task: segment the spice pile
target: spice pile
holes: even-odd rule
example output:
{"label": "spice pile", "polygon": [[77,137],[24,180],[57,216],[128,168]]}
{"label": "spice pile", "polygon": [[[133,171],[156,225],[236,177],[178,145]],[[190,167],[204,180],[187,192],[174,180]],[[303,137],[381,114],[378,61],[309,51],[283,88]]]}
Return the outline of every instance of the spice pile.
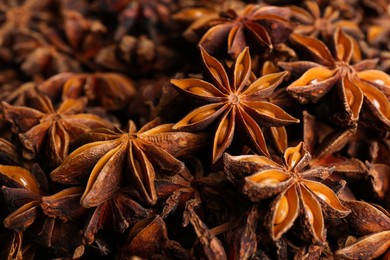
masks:
{"label": "spice pile", "polygon": [[390,259],[390,75],[390,2],[386,0],[253,1],[205,0],[5,0],[0,2],[0,157],[1,211],[0,246],[2,259],[131,259],[135,257],[154,259]]}

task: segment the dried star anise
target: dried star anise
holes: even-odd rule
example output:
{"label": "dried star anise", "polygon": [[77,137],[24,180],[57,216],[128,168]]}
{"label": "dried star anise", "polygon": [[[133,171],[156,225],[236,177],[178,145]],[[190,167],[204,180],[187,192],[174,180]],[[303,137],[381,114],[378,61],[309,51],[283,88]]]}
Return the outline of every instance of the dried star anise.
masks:
{"label": "dried star anise", "polygon": [[339,10],[334,7],[330,5],[326,6],[324,10],[321,10],[321,7],[316,1],[310,0],[304,2],[305,9],[297,6],[290,6],[291,10],[291,20],[299,23],[294,29],[294,33],[315,37],[321,36],[323,39],[327,40],[331,38],[337,27],[341,27],[347,33],[351,35],[356,37],[363,38],[363,36],[358,25],[355,21],[347,20],[343,19],[342,14]]}
{"label": "dried star anise", "polygon": [[289,21],[290,14],[290,10],[286,8],[250,4],[239,10],[229,9],[220,13],[216,18],[202,20],[202,15],[192,26],[209,28],[199,41],[199,45],[203,47],[206,51],[212,54],[217,54],[219,50],[227,48],[227,53],[235,58],[243,51],[246,46],[250,46],[252,51],[255,53],[266,50],[270,50],[274,44],[278,44],[284,42],[288,36],[292,31],[292,26]]}
{"label": "dried star anise", "polygon": [[0,45],[4,40],[4,36],[16,28],[26,31],[32,32],[42,26],[42,24],[49,24],[53,22],[54,18],[53,14],[49,11],[51,4],[51,0],[38,1],[34,0],[28,0],[26,1],[2,1],[0,4],[0,15],[1,19],[0,36]]}
{"label": "dried star anise", "polygon": [[383,255],[383,259],[389,259],[390,255],[390,231],[384,231],[365,236],[358,239],[354,238],[348,239],[344,248],[339,249],[335,252],[335,256],[342,259],[376,259],[382,255]]}
{"label": "dried star anise", "polygon": [[172,70],[179,63],[179,55],[172,49],[162,44],[153,41],[145,35],[136,36],[130,35],[124,35],[118,43],[107,46],[101,49],[95,58],[95,63],[106,69],[122,72],[130,73],[136,77],[148,75],[153,72],[164,72]]}
{"label": "dried star anise", "polygon": [[84,113],[87,101],[85,98],[81,99],[68,99],[62,102],[56,109],[48,97],[35,91],[29,91],[27,103],[25,106],[13,106],[4,102],[2,103],[4,116],[12,125],[12,129],[14,133],[19,135],[19,138],[24,147],[23,156],[27,159],[32,159],[39,155],[45,154],[49,159],[48,164],[52,167],[58,166],[68,154],[69,145],[76,137],[87,132],[92,128],[103,127],[107,127],[112,128],[112,124],[97,115]]}
{"label": "dried star anise", "polygon": [[122,189],[113,196],[113,198],[101,204],[95,208],[93,208],[89,214],[87,221],[82,233],[83,235],[83,240],[85,244],[91,244],[95,241],[97,232],[101,229],[111,225],[113,226],[114,230],[118,231],[122,233],[138,221],[150,217],[152,211],[144,208],[131,198],[131,194],[124,189]]}
{"label": "dried star anise", "polygon": [[127,33],[136,31],[136,33],[145,32],[156,41],[159,36],[157,29],[164,25],[168,25],[170,21],[170,14],[175,10],[175,2],[171,0],[124,0],[113,2],[105,0],[100,0],[95,4],[100,11],[119,12],[117,17],[118,21],[118,25],[115,31],[115,40],[119,40]]}
{"label": "dried star anise", "polygon": [[48,96],[53,100],[73,98],[74,99],[86,96],[91,104],[95,103],[109,110],[118,110],[124,108],[129,100],[135,95],[136,91],[133,81],[121,74],[113,73],[95,73],[91,74],[85,73],[66,73],[59,73],[43,82],[37,86],[37,89]]}
{"label": "dried star anise", "polygon": [[[63,26],[67,41],[75,53],[74,55],[83,63],[89,65],[92,59],[105,44],[106,46],[107,29],[100,20],[86,18],[86,12],[82,10],[70,6],[66,4],[66,1],[63,1],[61,8],[64,24]],[[61,45],[65,45],[65,43],[61,43]]]}
{"label": "dried star anise", "polygon": [[269,156],[268,148],[267,148],[261,127],[278,126],[283,126],[292,123],[296,123],[300,121],[291,116],[279,107],[265,100],[271,96],[275,88],[279,85],[286,73],[284,72],[265,75],[254,82],[250,81],[251,67],[251,61],[248,47],[244,49],[237,58],[235,62],[228,71],[224,67],[221,63],[201,48],[202,57],[206,68],[206,75],[211,78],[212,83],[199,79],[192,78],[186,79],[171,80],[172,84],[181,92],[197,100],[206,102],[207,104],[198,108],[191,112],[181,120],[175,124],[174,129],[200,130],[204,129],[212,123],[218,120],[218,126],[213,139],[212,161],[215,162],[220,158],[225,150],[231,145],[236,128],[236,124],[239,125],[238,129],[242,131],[246,139],[246,143],[256,151]]}
{"label": "dried star anise", "polygon": [[335,251],[335,257],[343,259],[373,259],[383,255],[383,259],[387,259],[390,255],[390,214],[382,208],[378,208],[371,204],[363,201],[345,201],[346,206],[351,209],[351,214],[346,219],[350,227],[350,231],[352,235],[348,236],[342,244],[342,247]]}
{"label": "dried star anise", "polygon": [[0,259],[178,259],[240,259],[244,260],[299,259],[390,259],[390,43],[390,0],[114,0],[0,0],[0,210]]}
{"label": "dried star anise", "polygon": [[[86,209],[80,206],[79,202],[83,189],[80,187],[74,187],[62,190],[52,195],[46,195],[45,185],[42,181],[45,176],[34,175],[29,171],[23,168],[15,166],[2,165],[0,169],[0,182],[5,185],[1,188],[5,200],[11,213],[3,221],[4,227],[18,232],[22,231],[31,234],[35,237],[35,242],[45,247],[49,247],[61,254],[73,254],[77,247],[81,245],[81,238],[75,228],[75,221],[86,214]],[[63,240],[67,236],[74,236],[72,241]],[[62,240],[60,236],[64,236]]]}
{"label": "dried star anise", "polygon": [[[69,50],[66,45],[64,46],[57,46],[46,39],[45,35],[35,32],[28,32],[16,29],[7,34],[7,38],[4,44],[4,48],[9,49],[12,53],[9,62],[15,62],[23,72],[36,80],[42,80],[42,77],[51,76],[56,73],[70,71],[77,72],[81,71],[79,62],[75,59],[68,55]],[[51,35],[56,35],[52,30],[45,27],[45,33]]]}
{"label": "dried star anise", "polygon": [[132,188],[131,192],[142,202],[153,205],[157,200],[154,182],[157,170],[173,176],[184,169],[184,164],[174,157],[182,156],[198,149],[203,145],[202,135],[176,131],[172,129],[173,124],[165,124],[159,125],[158,120],[154,120],[137,131],[134,122],[130,121],[125,132],[118,129],[114,131],[105,128],[93,130],[81,137],[79,142],[85,143],[69,155],[58,168],[51,172],[50,176],[53,181],[65,184],[79,184],[88,179],[87,185],[80,203],[85,207],[94,207],[108,200],[126,183]]}
{"label": "dried star anise", "polygon": [[306,169],[311,157],[301,141],[296,147],[291,147],[286,150],[283,156],[283,166],[265,157],[256,155],[231,156],[226,154],[224,158],[225,170],[230,179],[241,184],[243,193],[247,195],[252,201],[257,202],[270,197],[277,195],[271,204],[270,209],[266,217],[266,224],[272,239],[277,240],[290,229],[299,215],[303,216],[304,220],[303,222],[305,227],[309,232],[314,241],[325,242],[325,224],[324,219],[340,218],[348,215],[349,209],[342,205],[337,196],[330,188],[318,181],[326,179],[332,172],[335,168],[327,167],[317,167]]}
{"label": "dried star anise", "polygon": [[336,111],[333,115],[329,115],[333,119],[344,126],[356,124],[359,119],[363,104],[372,115],[370,118],[372,124],[386,129],[390,127],[390,103],[388,99],[390,82],[390,76],[382,71],[371,69],[376,65],[377,60],[363,60],[355,64],[350,64],[354,52],[358,48],[350,36],[344,33],[342,29],[338,28],[333,35],[333,43],[334,50],[333,54],[324,43],[315,38],[293,34],[290,38],[296,48],[306,51],[306,54],[312,57],[313,62],[306,61],[286,62],[279,63],[280,66],[295,73],[299,73],[304,72],[301,76],[287,87],[287,91],[294,97],[303,103],[312,102],[317,102],[332,90],[331,94],[334,96],[337,102],[333,107]]}

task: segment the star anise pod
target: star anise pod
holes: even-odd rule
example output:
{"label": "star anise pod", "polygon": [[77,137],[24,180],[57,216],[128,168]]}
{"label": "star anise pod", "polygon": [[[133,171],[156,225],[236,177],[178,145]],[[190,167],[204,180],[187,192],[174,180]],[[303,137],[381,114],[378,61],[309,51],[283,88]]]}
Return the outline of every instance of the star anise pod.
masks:
{"label": "star anise pod", "polygon": [[390,255],[390,231],[383,231],[376,233],[372,234],[359,238],[351,237],[345,242],[345,247],[338,249],[335,253],[335,257],[342,259],[389,259]]}
{"label": "star anise pod", "polygon": [[363,60],[355,64],[350,64],[354,51],[357,47],[351,37],[338,28],[333,36],[333,54],[324,43],[315,38],[292,34],[290,38],[291,42],[299,49],[305,51],[307,55],[311,56],[313,61],[282,62],[278,65],[290,71],[302,75],[287,87],[288,92],[302,103],[313,102],[317,102],[324,97],[329,91],[336,100],[336,104],[330,110],[336,110],[334,115],[328,115],[336,122],[343,126],[356,124],[361,114],[363,104],[371,116],[370,119],[372,125],[379,124],[378,127],[383,127],[386,129],[390,127],[390,103],[388,99],[390,92],[390,76],[382,71],[372,69],[378,60]]}
{"label": "star anise pod", "polygon": [[372,17],[368,17],[367,20],[369,21],[366,25],[366,39],[369,46],[370,50],[376,54],[381,56],[382,52],[388,51],[390,49],[390,45],[387,40],[390,34],[390,27],[389,23],[390,19],[390,14],[388,5],[389,5],[388,1],[379,1],[375,3],[368,1],[364,1],[364,5],[369,5],[369,8],[378,9],[374,11],[376,11],[376,15]]}
{"label": "star anise pod", "polygon": [[[25,74],[35,78],[37,81],[60,72],[72,71],[75,72],[81,71],[80,63],[68,54],[72,51],[68,47],[61,42],[60,46],[56,45],[57,33],[50,28],[44,27],[43,32],[42,33],[25,31],[20,29],[15,29],[7,33],[4,37],[4,47],[10,50],[11,54],[9,62],[17,64]],[[49,39],[50,35],[53,39]],[[49,35],[46,38],[45,34]]]}
{"label": "star anise pod", "polygon": [[0,4],[0,15],[1,19],[0,36],[0,44],[2,43],[4,34],[17,28],[25,30],[29,30],[33,31],[40,27],[41,24],[48,24],[53,22],[54,18],[53,14],[49,10],[53,1],[49,0],[40,1],[32,0],[28,0],[26,1],[2,1]]}
{"label": "star anise pod", "polygon": [[[131,230],[127,239],[126,243],[122,249],[121,256],[122,259],[129,259],[128,256],[133,255],[144,258],[149,258],[153,255],[161,252],[163,247],[168,241],[168,231],[166,225],[164,221],[161,217],[157,215],[156,217],[142,220],[135,224]],[[146,241],[154,241],[151,243]]]}
{"label": "star anise pod", "polygon": [[116,29],[114,38],[118,41],[127,33],[136,31],[137,33],[142,32],[147,33],[153,40],[157,40],[159,36],[157,32],[158,28],[169,23],[170,19],[170,14],[175,10],[175,2],[171,0],[131,0],[115,1],[115,2],[104,0],[99,0],[96,4],[97,9],[104,12],[108,11],[111,12],[118,12],[118,25]]}
{"label": "star anise pod", "polygon": [[[30,181],[23,188],[11,188],[4,186],[1,188],[6,201],[8,202],[11,212],[12,213],[5,218],[3,223],[6,228],[15,230],[16,231],[24,231],[32,225],[37,225],[44,228],[48,221],[52,221],[52,219],[57,218],[63,222],[74,221],[78,219],[86,214],[86,209],[81,206],[79,202],[83,189],[82,187],[74,187],[63,190],[52,195],[47,196],[37,193],[33,190],[29,190],[33,183],[31,181],[34,177],[30,176],[24,178],[25,181]],[[42,224],[39,220],[36,224],[35,222],[41,216],[47,218]],[[1,170],[4,173],[12,169],[5,168]],[[16,208],[15,211],[11,209]]]}
{"label": "star anise pod", "polygon": [[196,134],[174,131],[171,124],[158,125],[158,119],[150,122],[137,131],[134,122],[130,121],[125,132],[118,129],[114,131],[107,129],[94,129],[82,137],[80,142],[85,143],[69,155],[58,168],[51,172],[50,176],[53,181],[65,184],[79,184],[88,179],[87,186],[81,199],[81,204],[85,207],[94,207],[108,200],[126,183],[131,187],[131,192],[141,201],[148,204],[156,204],[157,198],[154,183],[156,171],[163,172],[173,176],[184,169],[184,164],[174,157],[182,156],[199,149],[204,143],[203,137]]}
{"label": "star anise pod", "polygon": [[294,33],[315,37],[321,36],[322,38],[326,40],[331,38],[337,27],[341,27],[347,33],[355,37],[363,38],[363,34],[361,31],[357,22],[349,20],[344,20],[341,11],[330,5],[327,5],[322,11],[320,5],[315,1],[309,0],[304,2],[304,8],[297,6],[290,6],[292,16],[291,20],[297,22],[298,24],[294,29]]}
{"label": "star anise pod", "polygon": [[382,255],[382,259],[387,259],[390,255],[390,214],[384,209],[363,201],[345,201],[345,203],[351,210],[351,214],[346,219],[350,227],[350,230],[353,236],[348,236],[342,244],[342,247],[335,251],[335,256],[344,259],[355,259],[359,258],[364,259],[376,259]]}
{"label": "star anise pod", "polygon": [[134,77],[149,75],[156,72],[165,72],[170,71],[179,64],[179,55],[172,49],[166,45],[154,42],[153,40],[144,35],[137,36],[129,35],[124,35],[118,43],[109,45],[101,49],[95,58],[95,63],[106,69],[122,72],[126,72]]}
{"label": "star anise pod", "polygon": [[0,100],[4,100],[7,99],[10,94],[11,93],[18,89],[19,86],[22,85],[22,81],[21,81],[19,73],[17,72],[13,69],[1,69],[0,76]]}
{"label": "star anise pod", "polygon": [[210,77],[212,83],[199,79],[193,78],[185,79],[171,80],[174,87],[182,93],[191,97],[198,101],[202,101],[208,103],[194,110],[174,125],[174,129],[200,130],[204,129],[212,123],[217,121],[218,126],[213,139],[212,161],[215,162],[221,157],[223,153],[232,143],[236,128],[236,124],[239,125],[238,129],[242,131],[246,139],[246,143],[256,151],[269,156],[267,146],[263,135],[263,131],[261,127],[282,126],[292,123],[296,123],[300,121],[289,115],[283,109],[265,100],[271,96],[274,90],[280,83],[286,74],[286,72],[277,73],[266,75],[252,82],[249,78],[251,73],[251,61],[248,47],[244,49],[237,58],[234,64],[227,70],[220,62],[210,55],[201,47],[201,51],[203,62],[206,67],[206,75]]}
{"label": "star anise pod", "polygon": [[[82,207],[79,202],[83,189],[80,187],[74,187],[63,190],[52,195],[44,195],[44,191],[43,186],[38,183],[38,178],[29,171],[23,168],[14,166],[3,165],[0,170],[0,179],[1,183],[6,185],[1,187],[4,199],[11,213],[2,221],[5,228],[18,232],[22,232],[34,237],[34,241],[38,244],[47,248],[51,248],[56,254],[77,254],[77,248],[81,245],[81,237],[75,223],[86,213],[86,209]],[[72,237],[71,241],[66,237]]]}
{"label": "star anise pod", "polygon": [[107,29],[99,20],[86,18],[83,14],[75,10],[64,9],[62,9],[62,13],[64,21],[64,29],[67,40],[75,53],[77,53],[73,56],[77,56],[84,64],[89,64],[94,57],[105,44],[106,46],[105,39],[107,36]]}
{"label": "star anise pod", "polygon": [[20,259],[33,260],[35,257],[35,253],[36,249],[34,245],[27,240],[23,235],[23,232],[9,231],[8,234],[1,234],[1,242],[3,246],[0,255],[1,259],[9,260]]}
{"label": "star anise pod", "polygon": [[0,138],[0,164],[7,165],[9,165],[22,166],[24,162],[22,158],[19,155],[17,147],[13,144],[7,140],[3,138]]}
{"label": "star anise pod", "polygon": [[109,110],[119,110],[125,107],[131,99],[136,93],[135,85],[133,81],[121,74],[115,73],[73,73],[67,72],[55,75],[37,86],[37,89],[48,96],[53,100],[79,98],[86,96],[91,104],[97,104]]}
{"label": "star anise pod", "polygon": [[8,207],[12,213],[4,219],[4,226],[9,229],[13,229],[16,231],[23,231],[33,224],[39,214],[43,214],[47,216],[60,219],[63,221],[75,220],[85,213],[85,209],[80,206],[78,202],[82,193],[82,188],[78,187],[74,187],[63,190],[51,195],[46,195],[47,191],[45,186],[45,175],[35,171],[35,174],[22,167],[6,165],[1,165],[0,170],[0,180],[2,185],[2,190],[4,198],[7,202]]}
{"label": "star anise pod", "polygon": [[189,1],[185,1],[179,4],[179,10],[172,15],[172,19],[176,22],[182,23],[188,26],[184,32],[183,31],[183,36],[189,41],[195,43],[199,42],[201,37],[209,28],[204,27],[205,24],[218,18],[220,13],[226,12],[228,10],[240,10],[244,8],[246,4],[244,2],[235,0],[225,0],[223,1],[195,1],[193,2]]}
{"label": "star anise pod", "polygon": [[260,51],[269,50],[276,44],[283,43],[292,31],[292,27],[289,21],[290,14],[290,10],[287,8],[249,4],[244,8],[236,10],[231,9],[221,12],[216,18],[203,20],[200,16],[199,21],[195,21],[192,27],[204,27],[208,29],[199,42],[199,44],[208,52],[215,55],[220,49],[225,49],[234,59],[240,54],[246,46],[250,46],[253,51],[257,53]]}
{"label": "star anise pod", "polygon": [[299,214],[302,216],[304,226],[310,233],[302,235],[312,237],[314,241],[325,242],[325,219],[343,218],[349,214],[349,209],[342,205],[337,196],[330,188],[320,182],[325,179],[333,172],[334,168],[330,167],[319,167],[307,168],[312,156],[307,151],[302,141],[297,146],[288,148],[284,153],[283,158],[283,164],[277,163],[263,156],[253,155],[231,156],[226,154],[224,158],[225,171],[231,180],[241,185],[242,192],[248,196],[253,202],[258,202],[276,195],[270,206],[270,209],[265,218],[267,228],[269,229],[270,235],[273,240],[277,240],[292,227]]}
{"label": "star anise pod", "polygon": [[68,55],[71,51],[70,48],[63,43],[54,25],[58,24],[58,17],[61,15],[53,11],[55,2],[51,0],[38,1],[34,0],[29,0],[20,2],[16,1],[3,1],[0,5],[0,17],[3,10],[4,14],[4,22],[0,28],[0,46],[6,50],[10,55],[8,61],[20,65],[22,70],[31,77],[37,78],[43,75],[46,76],[60,71],[80,71],[79,63],[72,57]]}
{"label": "star anise pod", "polygon": [[56,110],[48,97],[35,91],[30,91],[26,106],[14,106],[4,102],[2,104],[5,118],[12,124],[12,129],[14,133],[19,135],[19,138],[24,147],[23,156],[28,159],[32,159],[38,156],[45,154],[49,159],[48,163],[50,167],[54,167],[61,163],[63,159],[67,156],[70,142],[80,135],[87,132],[92,128],[103,127],[112,127],[111,123],[98,116],[93,114],[83,113],[87,102],[86,98],[80,99],[68,99],[62,102]]}
{"label": "star anise pod", "polygon": [[96,235],[100,229],[106,228],[108,226],[112,226],[115,231],[122,233],[137,222],[150,217],[152,211],[143,207],[135,201],[127,191],[127,187],[116,193],[113,198],[101,204],[95,208],[91,209],[82,233],[84,242],[86,244],[91,244],[95,241]]}

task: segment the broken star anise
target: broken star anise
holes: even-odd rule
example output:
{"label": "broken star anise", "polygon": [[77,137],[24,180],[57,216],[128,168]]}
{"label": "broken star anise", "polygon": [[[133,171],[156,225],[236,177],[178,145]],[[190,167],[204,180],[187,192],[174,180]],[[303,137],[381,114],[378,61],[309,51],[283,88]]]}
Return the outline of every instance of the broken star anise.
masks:
{"label": "broken star anise", "polygon": [[185,168],[184,164],[175,158],[194,151],[202,146],[204,142],[199,134],[195,134],[176,131],[172,129],[173,124],[159,124],[157,119],[145,125],[138,132],[133,121],[129,121],[126,132],[120,130],[114,131],[104,128],[93,130],[81,137],[79,142],[85,143],[69,155],[58,168],[51,172],[50,176],[53,181],[65,184],[79,184],[88,179],[86,188],[80,202],[85,207],[94,207],[108,200],[126,183],[131,187],[131,192],[141,201],[147,204],[156,204],[157,196],[154,184],[156,170],[173,176]]}
{"label": "broken star anise", "polygon": [[284,153],[283,158],[283,164],[281,165],[263,156],[253,155],[232,156],[225,154],[224,158],[225,172],[233,182],[241,183],[242,188],[242,192],[248,196],[251,201],[258,202],[276,195],[275,199],[271,203],[271,207],[265,218],[272,239],[277,240],[293,226],[294,222],[300,214],[303,218],[304,227],[309,231],[308,236],[317,242],[325,242],[325,219],[329,219],[345,217],[349,214],[350,210],[341,204],[336,194],[328,187],[319,181],[327,178],[335,168],[329,167],[323,167],[307,168],[312,156],[305,149],[304,143],[300,142],[297,146],[288,148]]}
{"label": "broken star anise", "polygon": [[253,82],[250,80],[251,68],[251,60],[248,47],[244,49],[237,58],[234,64],[227,71],[219,61],[210,55],[200,46],[203,62],[206,67],[206,73],[211,79],[211,83],[203,80],[194,78],[182,79],[172,79],[171,82],[175,88],[184,94],[189,96],[197,100],[208,103],[194,110],[174,125],[173,129],[199,130],[204,129],[212,123],[218,120],[218,126],[213,139],[212,161],[215,162],[220,158],[225,150],[231,145],[237,124],[239,124],[238,129],[242,130],[246,138],[246,144],[258,152],[270,156],[267,147],[263,134],[262,127],[279,126],[284,126],[291,123],[297,123],[299,120],[291,116],[279,107],[267,101],[267,100],[286,75],[286,72],[275,73],[263,76]]}
{"label": "broken star anise", "polygon": [[330,91],[336,102],[332,107],[336,110],[333,115],[329,115],[336,122],[343,126],[356,124],[359,119],[363,104],[372,115],[369,120],[376,122],[369,122],[378,127],[390,128],[390,103],[388,99],[390,91],[390,76],[382,71],[372,69],[378,60],[362,60],[356,64],[351,64],[352,55],[360,48],[354,42],[350,36],[344,33],[342,29],[337,28],[333,36],[333,54],[324,43],[315,38],[294,34],[291,35],[290,40],[296,47],[312,57],[312,61],[282,62],[278,64],[283,68],[301,76],[287,87],[288,92],[302,103],[313,102],[317,102],[325,96]]}

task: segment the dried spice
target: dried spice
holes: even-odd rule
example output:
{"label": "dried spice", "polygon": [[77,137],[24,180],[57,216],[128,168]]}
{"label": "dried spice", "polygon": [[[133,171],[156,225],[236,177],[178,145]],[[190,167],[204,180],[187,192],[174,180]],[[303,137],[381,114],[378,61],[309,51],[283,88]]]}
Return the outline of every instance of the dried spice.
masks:
{"label": "dried spice", "polygon": [[342,205],[336,195],[330,188],[315,179],[325,179],[331,174],[334,169],[327,167],[316,167],[305,169],[310,162],[311,156],[304,147],[303,143],[299,143],[296,147],[290,147],[284,152],[283,159],[283,166],[262,156],[252,155],[231,157],[230,155],[225,156],[225,170],[228,176],[234,181],[241,182],[243,193],[247,195],[252,201],[257,202],[270,197],[277,195],[271,204],[266,220],[272,239],[277,240],[288,230],[289,230],[300,213],[304,216],[304,222],[315,241],[323,242],[325,237],[324,230],[324,216],[322,211],[327,211],[325,218],[336,218],[345,217],[349,212],[348,208]]}
{"label": "dried spice", "polygon": [[390,88],[389,1],[351,0],[263,0],[115,0],[7,0],[0,3],[0,246],[1,259],[293,259],[390,259]]}
{"label": "dried spice", "polygon": [[112,128],[112,124],[99,116],[82,112],[85,110],[87,99],[68,99],[61,103],[56,110],[48,97],[35,91],[30,91],[26,106],[13,106],[4,102],[2,103],[5,117],[12,125],[13,132],[17,133],[24,148],[23,156],[27,159],[32,159],[43,153],[49,158],[49,166],[54,167],[60,164],[64,158],[68,155],[69,143],[81,134],[88,132],[91,128],[106,127]]}
{"label": "dried spice", "polygon": [[216,53],[219,48],[226,48],[228,54],[235,58],[241,53],[246,46],[250,46],[255,51],[271,49],[273,45],[283,42],[293,29],[289,22],[290,10],[286,8],[281,8],[268,6],[254,5],[247,5],[245,8],[238,10],[229,9],[221,13],[216,18],[207,20],[200,26],[211,27],[202,37],[199,42],[199,46],[203,47],[208,52],[212,54]]}
{"label": "dried spice", "polygon": [[173,176],[183,170],[185,166],[173,156],[182,156],[201,147],[202,143],[202,136],[194,134],[174,131],[171,124],[158,125],[158,121],[154,120],[137,131],[134,122],[130,121],[125,132],[119,130],[115,132],[108,129],[97,129],[81,137],[81,142],[86,143],[69,155],[63,163],[50,174],[52,180],[60,183],[76,185],[88,179],[84,193],[81,199],[81,204],[85,207],[94,207],[111,198],[121,187],[121,183],[127,180],[135,186],[134,195],[141,201],[148,204],[156,204],[157,198],[154,183],[157,169]]}
{"label": "dried spice", "polygon": [[59,73],[38,85],[37,89],[54,100],[62,99],[63,100],[71,98],[76,99],[86,96],[90,104],[96,104],[101,106],[108,110],[119,110],[124,108],[129,99],[130,99],[135,95],[136,91],[133,81],[121,74],[111,73],[96,73],[92,74],[72,73]]}
{"label": "dried spice", "polygon": [[333,6],[329,5],[325,7],[325,9],[321,10],[321,6],[315,1],[305,1],[304,3],[305,9],[298,6],[291,6],[292,13],[291,16],[292,16],[291,20],[297,22],[298,24],[294,29],[294,33],[315,37],[321,37],[326,40],[332,37],[333,34],[338,27],[342,28],[345,32],[356,37],[362,38],[363,36],[358,25],[355,21],[347,20],[343,19],[341,11]]}
{"label": "dried spice", "polygon": [[333,42],[334,54],[331,53],[327,46],[317,39],[312,37],[301,36],[297,34],[291,35],[291,41],[307,51],[313,58],[314,62],[306,62],[300,61],[289,63],[281,63],[280,65],[286,69],[291,69],[294,74],[294,68],[301,72],[303,67],[307,70],[303,75],[287,87],[287,91],[301,102],[317,102],[323,97],[332,89],[337,101],[336,105],[337,109],[331,117],[342,125],[353,125],[359,120],[359,116],[363,103],[372,115],[369,119],[382,126],[388,128],[390,115],[387,112],[390,105],[388,98],[388,84],[390,76],[383,72],[378,70],[370,69],[375,65],[376,61],[363,60],[353,65],[349,64],[356,49],[358,49],[351,37],[344,33],[342,29],[337,29],[333,36]]}
{"label": "dried spice", "polygon": [[292,123],[296,123],[300,121],[289,115],[279,107],[267,101],[270,96],[286,74],[282,72],[273,74],[265,75],[251,83],[249,79],[251,71],[251,60],[249,52],[247,48],[242,51],[230,69],[233,73],[229,74],[220,62],[211,56],[201,47],[203,61],[206,67],[206,75],[210,77],[213,83],[198,79],[194,79],[171,80],[172,84],[183,93],[201,101],[209,103],[198,108],[190,113],[173,126],[177,129],[198,130],[202,130],[215,121],[219,121],[214,137],[212,154],[213,162],[217,161],[222,155],[225,150],[231,145],[237,124],[241,131],[246,137],[246,143],[255,150],[268,156],[269,154],[262,131],[261,126],[283,126]]}

